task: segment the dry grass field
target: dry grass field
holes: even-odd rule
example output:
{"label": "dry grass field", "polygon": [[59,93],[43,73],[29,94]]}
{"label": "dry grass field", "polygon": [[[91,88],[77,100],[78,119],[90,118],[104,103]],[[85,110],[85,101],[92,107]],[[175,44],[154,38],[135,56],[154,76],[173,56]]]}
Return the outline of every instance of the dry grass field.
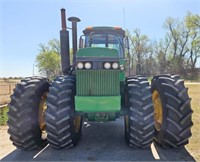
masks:
{"label": "dry grass field", "polygon": [[199,149],[200,143],[200,83],[198,84],[186,84],[186,88],[187,86],[189,89],[189,95],[191,99],[192,97],[191,106],[192,104],[193,113],[192,118],[194,125],[192,128],[192,137],[190,138],[190,142],[187,146],[186,144],[186,148],[190,154],[194,157],[196,161],[200,161],[200,153]]}
{"label": "dry grass field", "polygon": [[13,90],[15,87],[16,83],[20,82],[18,81],[20,80],[9,80],[3,81],[5,80],[0,80],[0,105],[7,104],[10,100],[10,95],[12,94]]}

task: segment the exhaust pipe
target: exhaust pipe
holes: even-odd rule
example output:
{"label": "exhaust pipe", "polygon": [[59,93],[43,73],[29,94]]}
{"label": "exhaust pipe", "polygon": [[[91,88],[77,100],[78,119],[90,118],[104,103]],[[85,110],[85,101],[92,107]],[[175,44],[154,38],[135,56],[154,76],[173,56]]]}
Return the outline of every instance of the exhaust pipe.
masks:
{"label": "exhaust pipe", "polygon": [[73,64],[75,64],[76,60],[77,45],[77,22],[78,22],[82,21],[78,18],[76,17],[71,17],[67,19],[72,22],[72,35],[73,49]]}
{"label": "exhaust pipe", "polygon": [[70,67],[70,58],[69,41],[69,31],[65,30],[67,29],[66,22],[65,10],[63,7],[61,10],[61,22],[62,30],[60,30],[60,44],[61,52],[60,50],[61,54],[61,61],[62,71],[63,75],[67,75],[69,71]]}

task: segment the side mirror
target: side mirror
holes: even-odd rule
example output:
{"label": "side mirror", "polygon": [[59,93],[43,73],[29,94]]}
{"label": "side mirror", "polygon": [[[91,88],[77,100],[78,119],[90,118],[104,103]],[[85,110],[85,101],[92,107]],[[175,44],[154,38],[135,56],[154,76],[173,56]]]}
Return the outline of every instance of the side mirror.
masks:
{"label": "side mirror", "polygon": [[84,39],[82,37],[84,36],[80,36],[79,43],[79,49],[84,48]]}
{"label": "side mirror", "polygon": [[129,39],[126,35],[124,42],[125,49],[126,47],[129,51],[130,46],[129,45]]}

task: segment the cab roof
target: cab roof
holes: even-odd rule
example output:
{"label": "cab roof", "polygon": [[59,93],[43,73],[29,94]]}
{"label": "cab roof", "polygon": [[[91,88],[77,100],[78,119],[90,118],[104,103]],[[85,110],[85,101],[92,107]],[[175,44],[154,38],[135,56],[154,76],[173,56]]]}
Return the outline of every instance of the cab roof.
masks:
{"label": "cab roof", "polygon": [[84,35],[87,35],[91,33],[92,32],[101,32],[103,33],[106,32],[104,33],[109,32],[117,33],[124,36],[123,37],[125,36],[125,31],[120,27],[115,27],[101,26],[98,26],[94,27],[88,27],[84,30],[83,31]]}

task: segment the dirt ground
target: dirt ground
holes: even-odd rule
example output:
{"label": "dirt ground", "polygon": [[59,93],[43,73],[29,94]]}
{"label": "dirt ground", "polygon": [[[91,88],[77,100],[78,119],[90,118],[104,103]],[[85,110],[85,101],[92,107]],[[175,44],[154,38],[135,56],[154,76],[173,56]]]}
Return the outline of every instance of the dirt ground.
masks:
{"label": "dirt ground", "polygon": [[194,162],[195,158],[191,154],[186,148],[174,149],[164,149],[154,144],[152,144],[150,148],[142,149],[134,149],[128,146],[125,141],[124,136],[124,126],[123,117],[114,122],[99,123],[97,122],[88,122],[84,121],[82,132],[82,137],[80,141],[77,146],[71,149],[65,149],[57,150],[47,145],[46,147],[31,151],[25,151],[19,150],[14,147],[9,140],[9,137],[7,133],[7,126],[1,126],[1,141],[0,145],[1,147],[0,160],[3,161],[58,161],[190,161]]}
{"label": "dirt ground", "polygon": [[10,140],[9,141],[9,136],[7,132],[8,127],[6,126],[0,126],[0,151],[1,149],[0,154],[0,159],[9,153],[10,153],[16,149],[12,144]]}

